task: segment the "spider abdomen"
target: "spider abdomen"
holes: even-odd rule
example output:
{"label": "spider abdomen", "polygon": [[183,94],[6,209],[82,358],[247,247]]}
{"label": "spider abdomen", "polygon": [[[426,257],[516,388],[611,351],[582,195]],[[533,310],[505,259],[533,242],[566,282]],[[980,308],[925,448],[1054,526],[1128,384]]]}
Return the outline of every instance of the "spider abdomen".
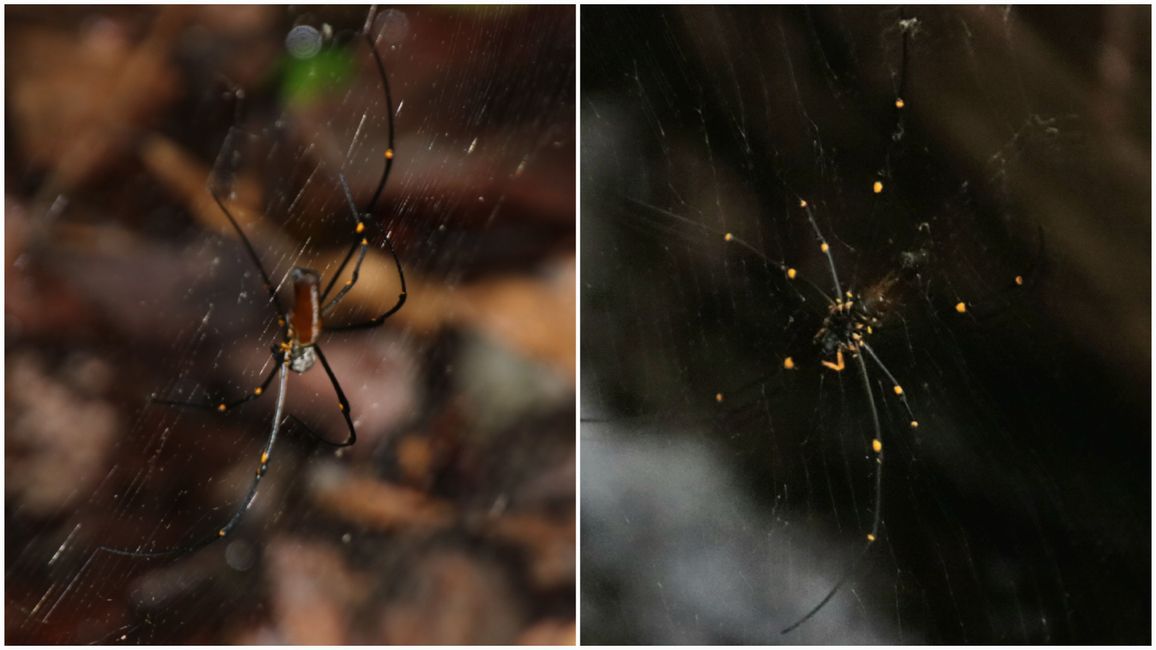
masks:
{"label": "spider abdomen", "polygon": [[321,277],[316,272],[296,266],[291,272],[290,276],[294,286],[294,303],[291,315],[292,335],[294,342],[302,346],[312,345],[321,333],[322,324],[319,285]]}
{"label": "spider abdomen", "polygon": [[298,373],[303,373],[314,365],[317,358],[314,348],[314,344],[322,329],[321,304],[319,288],[320,276],[312,270],[296,267],[289,273],[294,287],[294,303],[290,316],[290,326],[288,334],[288,342],[290,357],[290,369]]}

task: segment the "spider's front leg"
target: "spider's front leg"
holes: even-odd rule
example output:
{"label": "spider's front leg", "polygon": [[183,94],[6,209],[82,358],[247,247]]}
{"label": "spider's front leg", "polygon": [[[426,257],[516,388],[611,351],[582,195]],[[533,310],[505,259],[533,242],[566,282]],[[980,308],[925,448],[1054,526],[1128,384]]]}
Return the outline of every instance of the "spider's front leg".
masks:
{"label": "spider's front leg", "polygon": [[[356,251],[358,255],[353,268],[351,277],[332,299],[321,309],[327,316],[332,310],[357,283],[361,267],[366,255],[368,244],[368,238],[365,234],[365,223],[353,200],[352,195],[344,176],[340,174],[339,179],[348,202],[350,210],[355,220],[354,241],[322,295],[323,300],[329,293],[353,256]],[[396,303],[378,317],[366,322],[345,325],[331,326],[327,329],[335,331],[365,329],[379,326],[388,318],[401,309],[407,298],[408,293],[404,274],[398,255],[387,232],[384,238],[386,245],[395,264],[400,282],[400,291]]]}
{"label": "spider's front leg", "polygon": [[[343,175],[338,176],[356,224],[354,241],[322,294],[322,301],[327,297],[355,252],[359,250],[357,261],[354,266],[351,278],[332,300],[323,309],[323,313],[328,314],[352,288],[356,284],[368,245],[368,239],[364,233],[366,227],[361,215],[369,216],[373,213],[391,172],[395,156],[395,138],[394,105],[385,66],[377,49],[374,37],[370,35],[367,22],[365,41],[371,53],[379,75],[387,110],[389,133],[387,146],[384,152],[385,165],[377,186],[364,212],[358,210],[353,200],[351,191]],[[353,330],[377,327],[402,308],[407,298],[407,291],[403,268],[387,231],[385,235],[385,242],[397,269],[400,283],[400,292],[394,305],[379,316],[367,322],[337,326],[329,329],[336,330]]]}

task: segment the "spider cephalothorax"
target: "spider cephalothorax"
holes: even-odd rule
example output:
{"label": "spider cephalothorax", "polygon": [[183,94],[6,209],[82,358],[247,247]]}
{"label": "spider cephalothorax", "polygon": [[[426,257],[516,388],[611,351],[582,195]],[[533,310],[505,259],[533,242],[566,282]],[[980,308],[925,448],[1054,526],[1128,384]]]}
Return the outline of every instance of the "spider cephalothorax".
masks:
{"label": "spider cephalothorax", "polygon": [[828,313],[813,340],[818,347],[822,356],[835,358],[835,361],[821,360],[824,366],[838,372],[845,369],[844,352],[854,356],[858,354],[865,337],[873,333],[873,327],[878,324],[878,319],[865,307],[861,297],[847,291],[843,299],[834,302],[829,306]]}

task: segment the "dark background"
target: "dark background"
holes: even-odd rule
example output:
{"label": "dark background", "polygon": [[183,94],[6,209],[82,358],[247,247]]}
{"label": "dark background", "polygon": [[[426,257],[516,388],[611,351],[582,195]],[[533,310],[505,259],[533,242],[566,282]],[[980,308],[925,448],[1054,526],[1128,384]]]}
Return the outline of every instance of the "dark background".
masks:
{"label": "dark background", "polygon": [[[6,7],[6,410],[6,643],[461,643],[566,642],[574,639],[574,8],[408,8],[382,12],[375,26],[397,109],[397,164],[371,222],[391,234],[409,279],[409,303],[381,329],[323,336],[321,343],[350,401],[360,440],[338,454],[293,430],[283,430],[255,503],[229,538],[175,561],[93,555],[100,544],[149,550],[187,543],[222,525],[242,498],[269,430],[274,398],[267,397],[225,416],[148,405],[149,394],[189,399],[246,394],[265,374],[276,333],[257,275],[207,191],[211,172],[233,192],[233,209],[277,283],[295,264],[330,274],[348,244],[353,221],[335,174],[345,173],[359,206],[365,206],[381,173],[388,110],[366,45],[327,48],[323,65],[295,61],[285,54],[285,35],[296,24],[327,25],[338,40],[363,28],[367,8],[220,7]],[[353,320],[384,311],[399,288],[390,262],[376,238],[357,286],[334,318]],[[291,378],[286,410],[305,419],[332,417],[333,394],[321,368]]]}
{"label": "dark background", "polygon": [[[589,643],[1146,643],[1150,642],[1150,14],[1145,7],[1064,8],[725,8],[641,9],[591,7],[582,11],[582,77],[583,641]],[[856,367],[839,375],[819,367],[811,342],[822,320],[822,307],[801,303],[778,271],[721,238],[731,231],[827,290],[831,281],[797,197],[807,198],[831,247],[842,285],[860,292],[914,256],[922,261],[870,343],[904,387],[921,426],[912,430],[877,366],[870,373],[886,444],[882,535],[832,602],[790,636],[779,633],[820,601],[861,549],[875,509],[870,409]],[[785,356],[807,361],[792,373],[776,374]],[[974,306],[964,317],[952,309],[962,299]],[[886,190],[877,197],[869,188],[881,177]]]}

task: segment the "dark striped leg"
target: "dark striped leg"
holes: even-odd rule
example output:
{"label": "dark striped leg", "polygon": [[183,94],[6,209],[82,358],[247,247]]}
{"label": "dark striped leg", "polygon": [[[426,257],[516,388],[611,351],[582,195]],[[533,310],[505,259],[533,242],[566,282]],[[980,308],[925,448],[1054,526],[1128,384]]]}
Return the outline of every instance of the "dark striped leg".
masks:
{"label": "dark striped leg", "polygon": [[97,551],[103,551],[115,555],[142,558],[162,558],[182,556],[200,549],[228,535],[238,524],[255,499],[260,481],[267,472],[269,460],[282,423],[286,396],[289,357],[287,352],[279,365],[279,385],[276,406],[269,437],[259,459],[259,464],[245,497],[229,520],[215,532],[186,545],[162,550],[142,551],[104,546],[99,547]]}
{"label": "dark striped leg", "polygon": [[[342,447],[352,446],[356,442],[357,438],[356,431],[351,418],[349,403],[340,385],[327,360],[319,346],[315,346],[316,353],[335,391],[338,401],[338,408],[341,412],[347,426],[349,433],[348,439],[340,443],[335,443],[322,440],[331,446]],[[314,433],[315,437],[321,438]]]}
{"label": "dark striped leg", "polygon": [[223,413],[228,412],[243,404],[256,399],[264,395],[273,378],[277,373],[280,363],[277,363],[271,370],[262,383],[246,396],[230,402],[223,400],[215,400],[209,403],[171,400],[153,397],[151,399],[152,403],[181,408],[192,408]]}

